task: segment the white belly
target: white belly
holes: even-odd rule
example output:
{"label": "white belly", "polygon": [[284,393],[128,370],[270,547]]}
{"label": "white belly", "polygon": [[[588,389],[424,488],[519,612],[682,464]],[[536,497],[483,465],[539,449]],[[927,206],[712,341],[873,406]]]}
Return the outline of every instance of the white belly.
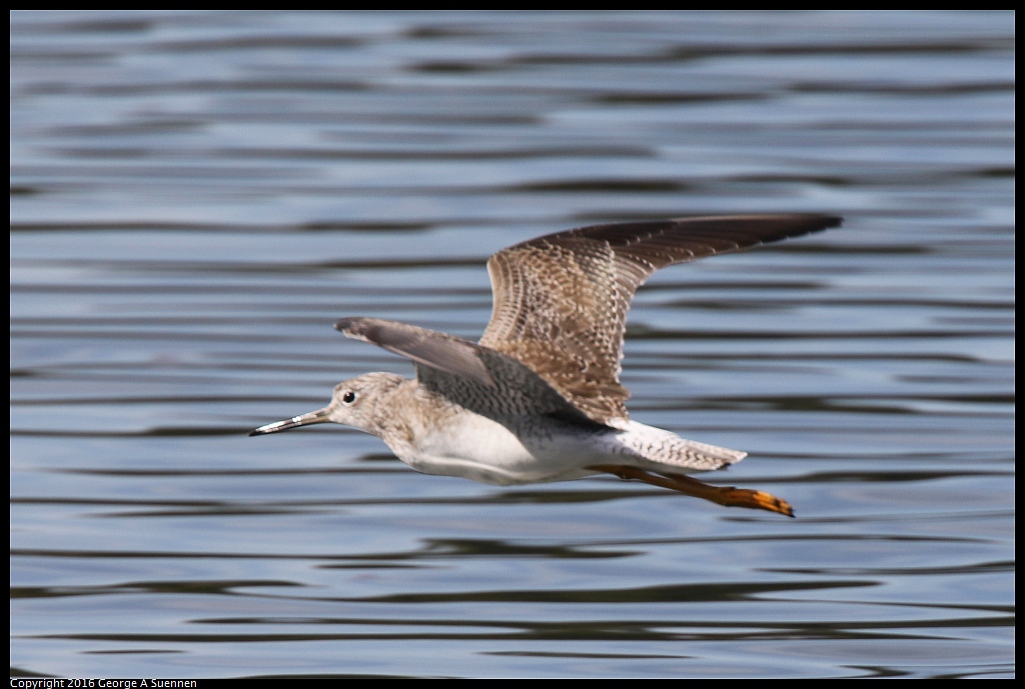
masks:
{"label": "white belly", "polygon": [[616,432],[600,433],[575,428],[544,418],[533,418],[528,425],[513,429],[482,416],[464,412],[456,422],[420,432],[412,446],[403,444],[391,448],[401,460],[417,471],[428,474],[457,476],[491,484],[508,485],[573,479],[596,473],[583,468],[588,465],[599,464],[626,449],[615,440]]}

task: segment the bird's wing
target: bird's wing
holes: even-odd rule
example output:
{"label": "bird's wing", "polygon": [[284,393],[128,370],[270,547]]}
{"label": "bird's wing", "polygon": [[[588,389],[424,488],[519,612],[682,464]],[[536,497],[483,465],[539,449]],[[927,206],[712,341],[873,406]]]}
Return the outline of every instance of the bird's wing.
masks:
{"label": "bird's wing", "polygon": [[625,402],[630,393],[619,382],[626,317],[634,292],[655,271],[666,266],[839,226],[842,218],[816,214],[766,214],[760,215],[710,216],[658,221],[589,226],[536,238],[499,251],[487,261],[493,289],[493,314],[479,344],[502,353],[526,365],[593,421],[614,424],[627,419]]}
{"label": "bird's wing", "polygon": [[340,319],[334,326],[348,337],[372,343],[416,362],[420,383],[464,407],[493,418],[520,415],[548,415],[580,424],[591,424],[595,421],[568,401],[544,379],[522,363],[502,353],[459,337],[403,323],[373,318],[355,317]]}

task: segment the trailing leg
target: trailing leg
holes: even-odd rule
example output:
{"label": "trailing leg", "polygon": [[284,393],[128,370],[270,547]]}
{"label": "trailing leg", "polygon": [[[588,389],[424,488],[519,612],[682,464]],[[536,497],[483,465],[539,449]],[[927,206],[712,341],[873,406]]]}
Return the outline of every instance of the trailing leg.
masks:
{"label": "trailing leg", "polygon": [[680,474],[654,474],[636,467],[621,465],[595,465],[586,468],[590,470],[613,474],[625,480],[634,479],[650,484],[674,490],[696,497],[711,501],[724,506],[732,506],[766,510],[793,517],[793,509],[789,503],[766,492],[727,486],[715,486],[701,482],[689,476]]}

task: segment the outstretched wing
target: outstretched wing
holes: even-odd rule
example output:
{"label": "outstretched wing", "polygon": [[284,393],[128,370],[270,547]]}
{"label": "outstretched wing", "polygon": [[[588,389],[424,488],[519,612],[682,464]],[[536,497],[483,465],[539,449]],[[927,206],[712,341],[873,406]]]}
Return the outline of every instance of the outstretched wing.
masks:
{"label": "outstretched wing", "polygon": [[505,249],[490,257],[488,267],[493,289],[493,314],[479,344],[507,355],[533,370],[562,396],[595,422],[608,423],[628,419],[624,403],[630,394],[619,382],[626,317],[634,292],[655,271],[666,266],[839,226],[842,218],[816,214],[766,214],[698,217],[661,221],[596,225],[543,236]]}

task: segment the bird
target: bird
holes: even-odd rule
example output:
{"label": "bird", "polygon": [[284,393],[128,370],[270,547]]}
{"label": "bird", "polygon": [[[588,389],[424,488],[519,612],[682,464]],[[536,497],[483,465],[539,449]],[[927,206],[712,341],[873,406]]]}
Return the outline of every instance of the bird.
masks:
{"label": "bird", "polygon": [[384,372],[368,373],[337,384],[327,407],[255,428],[249,435],[263,435],[326,422],[340,423],[377,436],[406,464],[421,473],[460,477],[495,485],[516,485],[577,479],[604,473],[667,488],[725,506],[752,508],[793,516],[791,504],[764,491],[706,484],[687,474],[722,468],[742,460],[748,453],[691,440],[630,419],[625,403],[630,394],[620,381],[627,312],[637,289],[660,268],[840,226],[842,217],[813,213],[696,216],[662,220],[591,225],[534,238],[496,252],[487,262],[493,293],[492,317],[478,342],[413,325],[371,317],[345,317],[334,327],[350,338],[368,342],[411,360],[417,373],[415,380]]}

